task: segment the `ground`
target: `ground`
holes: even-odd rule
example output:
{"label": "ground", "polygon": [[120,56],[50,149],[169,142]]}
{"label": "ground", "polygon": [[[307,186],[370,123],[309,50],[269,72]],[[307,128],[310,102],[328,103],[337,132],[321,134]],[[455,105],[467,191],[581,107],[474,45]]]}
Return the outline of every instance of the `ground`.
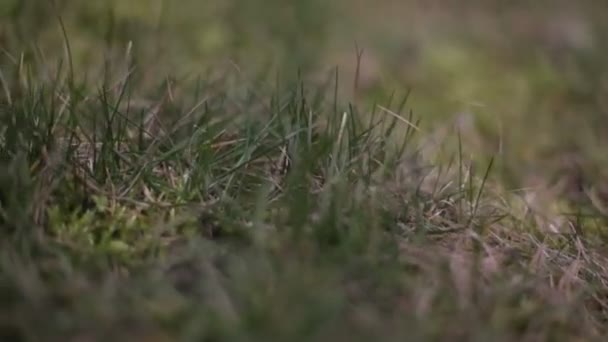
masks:
{"label": "ground", "polygon": [[109,1],[105,3],[67,0],[38,4],[8,0],[0,6],[0,331],[1,340],[89,341],[358,340],[604,341],[608,316],[607,188],[603,147],[606,124],[605,6],[591,2],[553,1],[549,7],[493,1],[442,2],[356,1],[179,1]]}

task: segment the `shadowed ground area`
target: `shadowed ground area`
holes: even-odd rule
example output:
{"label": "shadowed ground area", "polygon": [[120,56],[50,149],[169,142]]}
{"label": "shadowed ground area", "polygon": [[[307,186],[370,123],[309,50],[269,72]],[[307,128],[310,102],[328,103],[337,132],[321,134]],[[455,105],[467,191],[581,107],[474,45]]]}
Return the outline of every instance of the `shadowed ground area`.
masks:
{"label": "shadowed ground area", "polygon": [[145,0],[93,2],[65,0],[44,2],[3,1],[0,10],[0,339],[10,341],[161,341],[310,340],[603,341],[606,335],[608,266],[607,241],[608,188],[604,147],[607,120],[606,6],[598,2],[544,1],[342,1],[193,1]]}

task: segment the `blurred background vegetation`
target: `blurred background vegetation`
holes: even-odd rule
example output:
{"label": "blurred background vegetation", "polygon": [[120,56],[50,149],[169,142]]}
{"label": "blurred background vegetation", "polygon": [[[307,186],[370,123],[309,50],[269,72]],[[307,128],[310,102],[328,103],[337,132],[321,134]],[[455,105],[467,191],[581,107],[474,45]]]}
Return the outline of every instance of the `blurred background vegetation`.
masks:
{"label": "blurred background vegetation", "polygon": [[[442,128],[458,126],[468,151],[479,156],[496,156],[502,180],[509,187],[532,186],[560,181],[566,194],[590,187],[608,199],[608,187],[601,182],[606,176],[607,155],[602,150],[608,138],[608,64],[604,61],[608,46],[608,4],[597,1],[507,1],[285,0],[179,0],[84,1],[80,0],[1,0],[0,5],[0,61],[4,78],[14,77],[7,65],[23,61],[54,62],[65,58],[65,41],[58,18],[63,21],[70,47],[76,76],[94,80],[106,60],[123,59],[128,50],[143,79],[157,80],[165,77],[190,78],[226,68],[264,76],[269,81],[280,75],[293,78],[299,70],[314,80],[338,66],[341,95],[344,99],[369,103],[389,96],[393,92],[403,94],[411,89],[408,105],[420,118],[427,132],[440,134]],[[352,93],[356,73],[358,77],[358,94]],[[357,63],[358,50],[363,50],[362,59]]]}

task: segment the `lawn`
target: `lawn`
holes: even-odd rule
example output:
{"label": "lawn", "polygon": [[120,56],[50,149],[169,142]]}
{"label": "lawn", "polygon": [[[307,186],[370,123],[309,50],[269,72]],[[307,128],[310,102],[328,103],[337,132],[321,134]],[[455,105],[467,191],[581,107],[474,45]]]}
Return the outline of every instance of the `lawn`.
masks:
{"label": "lawn", "polygon": [[94,2],[71,0],[41,2],[5,0],[0,6],[0,341],[337,341],[603,341],[608,332],[608,191],[606,154],[608,67],[602,57],[608,52],[606,5],[589,1],[514,2],[486,1],[441,2],[373,1],[145,0]]}

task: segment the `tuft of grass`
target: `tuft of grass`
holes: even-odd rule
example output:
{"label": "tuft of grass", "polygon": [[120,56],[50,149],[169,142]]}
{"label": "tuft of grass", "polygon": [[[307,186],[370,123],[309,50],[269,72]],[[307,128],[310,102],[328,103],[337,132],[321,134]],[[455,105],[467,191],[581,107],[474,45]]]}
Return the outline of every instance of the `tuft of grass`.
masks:
{"label": "tuft of grass", "polygon": [[606,333],[606,259],[601,232],[591,221],[571,221],[573,234],[547,234],[540,214],[517,205],[517,197],[502,190],[491,176],[492,162],[480,176],[462,150],[446,164],[425,151],[426,135],[413,113],[405,110],[407,96],[364,108],[338,100],[337,89],[304,81],[301,76],[286,85],[270,86],[260,81],[251,83],[229,73],[218,79],[174,80],[164,81],[150,104],[142,100],[137,70],[118,75],[108,72],[100,84],[93,84],[58,65],[55,78],[33,77],[48,65],[23,64],[13,71],[21,81],[7,84],[13,91],[0,105],[0,318],[0,335],[6,340],[307,340],[600,340]]}

